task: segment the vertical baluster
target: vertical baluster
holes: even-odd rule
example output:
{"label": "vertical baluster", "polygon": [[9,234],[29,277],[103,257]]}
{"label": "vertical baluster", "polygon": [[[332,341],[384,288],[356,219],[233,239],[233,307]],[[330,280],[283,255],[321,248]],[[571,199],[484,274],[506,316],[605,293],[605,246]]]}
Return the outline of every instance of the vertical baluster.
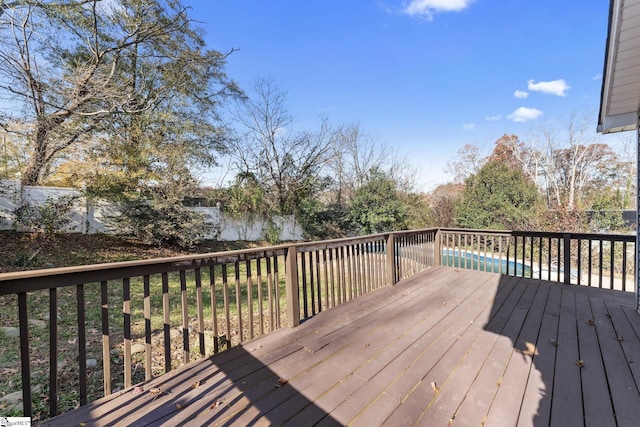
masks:
{"label": "vertical baluster", "polygon": [[274,290],[273,275],[271,265],[272,261],[275,256],[271,257],[267,255],[266,259],[267,279],[267,287],[269,310],[270,331],[275,330],[275,317],[276,319],[275,311]]}
{"label": "vertical baluster", "polygon": [[602,288],[603,282],[603,242],[602,238],[599,238],[599,255],[598,260],[599,258],[598,269],[598,274],[599,288]]}
{"label": "vertical baluster", "polygon": [[622,245],[622,290],[626,292],[626,287],[627,265],[627,242],[623,240]]}
{"label": "vertical baluster", "polygon": [[316,293],[314,273],[315,269],[313,259],[313,251],[309,251],[305,253],[308,258],[308,264],[309,286],[309,292],[311,311],[312,316],[317,313],[316,308]]}
{"label": "vertical baluster", "polygon": [[542,261],[543,245],[543,241],[542,237],[538,237],[538,269],[539,273],[538,275],[538,279],[542,280]]}
{"label": "vertical baluster", "polygon": [[236,301],[236,305],[238,324],[238,328],[239,342],[244,342],[244,333],[242,309],[242,293],[241,284],[240,267],[239,260],[236,260],[234,264],[235,272],[235,281]]}
{"label": "vertical baluster", "polygon": [[206,355],[205,346],[205,335],[203,301],[202,287],[201,268],[195,268],[194,270],[196,290],[196,308],[197,312],[198,332],[199,354],[202,359]]}
{"label": "vertical baluster", "polygon": [[171,346],[170,321],[170,305],[169,296],[168,273],[164,272],[161,274],[163,298],[163,327],[164,349],[165,369],[165,373],[168,373],[172,368]]}
{"label": "vertical baluster", "polygon": [[557,282],[560,282],[561,259],[561,242],[560,238],[556,238],[557,247],[556,248],[556,255],[557,253],[556,262],[557,266],[556,279]]}
{"label": "vertical baluster", "polygon": [[130,288],[130,278],[123,278],[123,307],[124,341],[124,387],[128,388],[132,386],[132,371],[131,360],[132,356],[131,351],[131,311]]}
{"label": "vertical baluster", "polygon": [[152,360],[151,337],[151,332],[152,328],[151,321],[150,296],[150,278],[148,274],[143,277],[143,305],[145,328],[145,379],[149,381],[152,377]]}
{"label": "vertical baluster", "polygon": [[334,249],[335,259],[335,265],[334,276],[336,280],[336,304],[342,304],[342,292],[341,269],[343,273],[345,271],[340,268],[340,251],[339,247]]}
{"label": "vertical baluster", "polygon": [[324,279],[323,284],[324,293],[325,307],[327,309],[331,307],[330,301],[331,301],[329,293],[329,285],[330,283],[328,273],[328,268],[327,253],[326,255],[327,248],[322,249],[322,263],[323,275]]}
{"label": "vertical baluster", "polygon": [[322,311],[322,297],[321,284],[322,282],[321,277],[320,250],[314,250],[313,253],[315,256],[315,269],[317,293],[317,297],[318,313]]}
{"label": "vertical baluster", "polygon": [[578,237],[577,242],[577,284],[581,286],[582,266],[582,239]]}
{"label": "vertical baluster", "polygon": [[222,266],[222,270],[223,300],[224,304],[225,324],[225,345],[228,350],[231,346],[231,330],[230,317],[229,300],[228,277],[228,266],[225,262]]}
{"label": "vertical baluster", "polygon": [[611,249],[610,254],[610,288],[608,289],[614,289],[614,280],[615,258],[615,242],[614,240],[610,240],[610,245]]}
{"label": "vertical baluster", "polygon": [[280,302],[280,287],[278,259],[277,255],[274,254],[274,268],[273,270],[275,286],[275,298],[276,320],[276,327],[278,330],[281,326],[281,322],[280,315],[281,311]]}
{"label": "vertical baluster", "polygon": [[[49,410],[51,418],[58,415],[58,364],[57,360],[58,348],[58,341],[57,318],[58,320],[57,288],[49,288],[49,318],[50,352],[49,365],[50,369],[49,388]],[[109,361],[108,356],[108,339],[107,341],[106,351],[107,353],[107,359],[105,359],[104,365],[108,365]],[[104,342],[103,340],[103,358],[104,356]],[[107,395],[107,387],[105,387],[105,395]]]}
{"label": "vertical baluster", "polygon": [[[27,293],[21,291],[18,295],[19,320],[20,336],[21,370],[22,375],[23,401],[23,412],[25,417],[32,417],[32,401],[31,384],[30,361],[29,339],[28,322]],[[50,320],[51,322],[55,322],[56,318]]]}
{"label": "vertical baluster", "polygon": [[357,292],[356,285],[354,279],[354,245],[349,245],[345,247],[347,275],[348,275],[348,282],[349,300],[353,299],[357,296]]}
{"label": "vertical baluster", "polygon": [[547,241],[548,249],[548,259],[547,263],[548,267],[547,278],[548,281],[551,281],[552,260],[552,242],[551,237],[548,237]]}
{"label": "vertical baluster", "polygon": [[86,330],[86,319],[84,285],[79,283],[76,287],[77,315],[79,362],[79,381],[80,401],[80,405],[87,405],[87,373]]}
{"label": "vertical baluster", "polygon": [[211,304],[212,316],[211,320],[213,325],[213,341],[214,353],[219,353],[219,334],[218,329],[217,306],[216,284],[215,273],[216,259],[212,259],[213,263],[209,268],[210,299]]}
{"label": "vertical baluster", "polygon": [[[109,340],[109,290],[107,286],[107,281],[103,280],[100,284],[100,301],[101,305],[100,316],[102,319],[102,375],[104,387],[104,395],[108,397],[111,393],[111,355],[109,351],[111,347]],[[57,317],[51,317],[51,319],[57,319]]]}
{"label": "vertical baluster", "polygon": [[308,302],[307,281],[306,255],[307,253],[303,252],[299,254],[301,260],[300,267],[301,271],[300,275],[301,275],[302,283],[301,292],[302,290],[303,313],[304,319],[310,318],[309,317]]}
{"label": "vertical baluster", "polygon": [[258,304],[259,318],[260,328],[259,326],[260,335],[265,335],[264,324],[264,317],[263,290],[262,267],[262,256],[258,256],[256,259],[256,274],[257,290]]}
{"label": "vertical baluster", "polygon": [[247,290],[248,320],[249,338],[250,339],[254,338],[254,327],[253,323],[254,319],[253,312],[254,312],[253,291],[253,284],[252,277],[251,264],[250,260],[246,260],[245,263],[246,270]]}
{"label": "vertical baluster", "polygon": [[181,297],[181,305],[182,327],[183,349],[183,357],[182,361],[185,365],[189,363],[190,359],[189,327],[188,304],[187,288],[186,279],[186,270],[180,270],[179,275],[180,279]]}

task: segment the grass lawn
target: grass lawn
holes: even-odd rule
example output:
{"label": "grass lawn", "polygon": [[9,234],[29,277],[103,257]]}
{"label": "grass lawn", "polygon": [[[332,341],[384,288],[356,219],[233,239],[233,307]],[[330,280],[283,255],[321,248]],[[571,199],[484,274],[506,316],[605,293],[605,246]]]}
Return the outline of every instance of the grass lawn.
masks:
{"label": "grass lawn", "polygon": [[[215,293],[211,294],[210,270],[206,268],[201,271],[204,330],[208,355],[213,352],[214,336],[223,349],[227,340],[237,343],[241,334],[246,340],[250,334],[257,335],[274,327],[274,320],[268,313],[276,308],[275,296],[284,297],[284,267],[278,258],[279,275],[269,288],[264,261],[261,265],[261,281],[257,280],[257,263],[233,263],[225,266],[225,273],[220,265],[213,270]],[[251,242],[207,242],[190,251],[152,247],[106,235],[60,235],[47,238],[12,232],[0,232],[0,272],[153,258],[251,248],[261,245]],[[71,410],[79,404],[76,287],[68,287],[58,290],[58,355],[59,411]],[[29,294],[29,318],[35,321],[30,326],[30,344],[33,396],[34,422],[48,417],[49,379],[49,292],[43,291]],[[100,284],[85,284],[86,332],[87,358],[96,361],[96,366],[88,369],[88,390],[89,400],[101,397],[103,392],[103,371]],[[170,322],[172,329],[181,332],[184,319],[192,330],[189,335],[191,360],[196,360],[199,352],[198,321],[196,307],[195,271],[186,271],[187,317],[183,318],[180,274],[176,272],[168,275],[169,290]],[[123,280],[108,283],[111,383],[112,392],[123,386]],[[152,369],[154,376],[164,372],[162,277],[152,274],[149,278],[150,294],[150,322],[152,337]],[[0,397],[21,390],[21,379],[18,337],[0,336],[4,344],[0,348]],[[138,277],[130,280],[131,304],[131,332],[133,344],[144,344],[145,327],[143,279]],[[0,299],[0,326],[17,326],[17,297],[3,295]],[[145,379],[145,352],[136,352],[132,357],[132,383],[136,383]],[[172,368],[184,363],[182,333],[177,331],[172,338],[171,348]],[[15,407],[0,403],[0,416],[21,416]],[[247,268],[252,270],[251,299],[247,280]]]}

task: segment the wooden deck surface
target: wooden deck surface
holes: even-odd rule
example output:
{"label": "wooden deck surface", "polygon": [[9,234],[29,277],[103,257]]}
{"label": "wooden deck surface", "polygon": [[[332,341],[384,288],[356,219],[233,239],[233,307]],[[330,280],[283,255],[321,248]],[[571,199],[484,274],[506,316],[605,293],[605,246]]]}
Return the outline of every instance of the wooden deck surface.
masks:
{"label": "wooden deck surface", "polygon": [[633,294],[509,277],[496,274],[440,267],[379,290],[322,313],[294,329],[284,329],[145,383],[141,392],[132,390],[103,398],[87,406],[48,421],[46,426],[272,425],[287,424],[291,425],[422,426],[640,426],[640,315],[633,310]]}

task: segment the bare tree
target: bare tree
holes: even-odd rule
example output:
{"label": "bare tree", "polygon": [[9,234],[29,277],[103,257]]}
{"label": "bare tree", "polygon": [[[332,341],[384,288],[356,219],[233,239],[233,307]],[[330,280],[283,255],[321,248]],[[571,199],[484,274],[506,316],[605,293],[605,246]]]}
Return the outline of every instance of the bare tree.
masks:
{"label": "bare tree", "polygon": [[367,182],[367,173],[373,168],[384,170],[387,162],[393,155],[391,150],[381,144],[374,138],[366,133],[356,124],[345,124],[337,127],[331,134],[333,150],[328,166],[335,183],[336,199],[337,204],[345,203],[356,190]]}
{"label": "bare tree", "polygon": [[290,214],[296,212],[302,200],[313,195],[319,184],[323,168],[332,153],[329,125],[326,118],[322,118],[318,130],[314,132],[309,131],[297,132],[293,129],[293,120],[286,106],[286,93],[270,78],[257,78],[253,85],[253,98],[249,97],[240,107],[236,117],[242,128],[243,132],[233,144],[232,154],[237,168],[240,172],[253,174],[258,182],[263,186],[266,194],[276,201],[274,208],[279,214]]}
{"label": "bare tree", "polygon": [[445,172],[452,174],[454,178],[453,182],[457,184],[463,184],[468,177],[477,173],[480,168],[486,163],[487,157],[481,154],[480,149],[478,146],[471,144],[466,144],[465,146],[458,150],[456,160],[448,162],[445,168]]}
{"label": "bare tree", "polygon": [[573,114],[564,125],[563,133],[553,128],[547,127],[541,128],[534,132],[532,139],[533,143],[537,145],[541,158],[540,165],[544,182],[543,188],[547,194],[549,206],[561,207],[570,211],[576,209],[584,199],[586,188],[600,176],[604,165],[612,161],[614,154],[608,145],[597,142],[596,136],[590,129],[590,122],[587,118],[577,119]]}

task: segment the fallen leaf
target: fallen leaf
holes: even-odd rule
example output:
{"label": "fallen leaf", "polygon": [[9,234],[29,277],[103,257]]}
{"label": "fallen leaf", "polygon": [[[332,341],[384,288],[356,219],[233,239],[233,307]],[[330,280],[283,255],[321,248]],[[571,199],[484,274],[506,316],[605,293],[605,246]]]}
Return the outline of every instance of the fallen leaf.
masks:
{"label": "fallen leaf", "polygon": [[576,361],[576,365],[580,368],[584,367],[584,361],[581,359]]}
{"label": "fallen leaf", "polygon": [[183,409],[184,407],[184,406],[180,404],[176,404],[176,409],[179,410]]}
{"label": "fallen leaf", "polygon": [[589,319],[587,323],[588,325],[593,326],[595,325],[595,321],[593,319]]}
{"label": "fallen leaf", "polygon": [[163,393],[161,389],[157,388],[151,388],[149,391],[149,393],[154,395],[154,397],[152,401],[156,399],[159,395]]}
{"label": "fallen leaf", "polygon": [[133,394],[138,394],[143,392],[144,391],[143,387],[138,386],[133,389]]}
{"label": "fallen leaf", "polygon": [[554,339],[549,339],[548,342],[552,345],[556,346],[557,348],[558,344],[558,341]]}
{"label": "fallen leaf", "polygon": [[274,387],[279,388],[288,383],[288,380],[283,378],[279,378],[278,383],[279,384]]}
{"label": "fallen leaf", "polygon": [[618,341],[622,342],[623,340],[624,342],[624,338],[623,336],[619,336],[617,337]]}
{"label": "fallen leaf", "polygon": [[219,398],[219,399],[216,400],[213,405],[211,405],[210,409],[213,409],[218,407],[222,405],[223,401],[223,400]]}
{"label": "fallen leaf", "polygon": [[440,388],[437,385],[435,381],[433,381],[432,383],[431,381],[431,386],[435,393],[439,393],[440,392]]}
{"label": "fallen leaf", "polygon": [[532,356],[539,355],[539,353],[536,348],[535,344],[528,342],[525,343],[526,349],[520,352],[524,355]]}
{"label": "fallen leaf", "polygon": [[191,386],[191,389],[195,389],[199,387],[200,383],[200,381],[198,381],[194,382]]}

